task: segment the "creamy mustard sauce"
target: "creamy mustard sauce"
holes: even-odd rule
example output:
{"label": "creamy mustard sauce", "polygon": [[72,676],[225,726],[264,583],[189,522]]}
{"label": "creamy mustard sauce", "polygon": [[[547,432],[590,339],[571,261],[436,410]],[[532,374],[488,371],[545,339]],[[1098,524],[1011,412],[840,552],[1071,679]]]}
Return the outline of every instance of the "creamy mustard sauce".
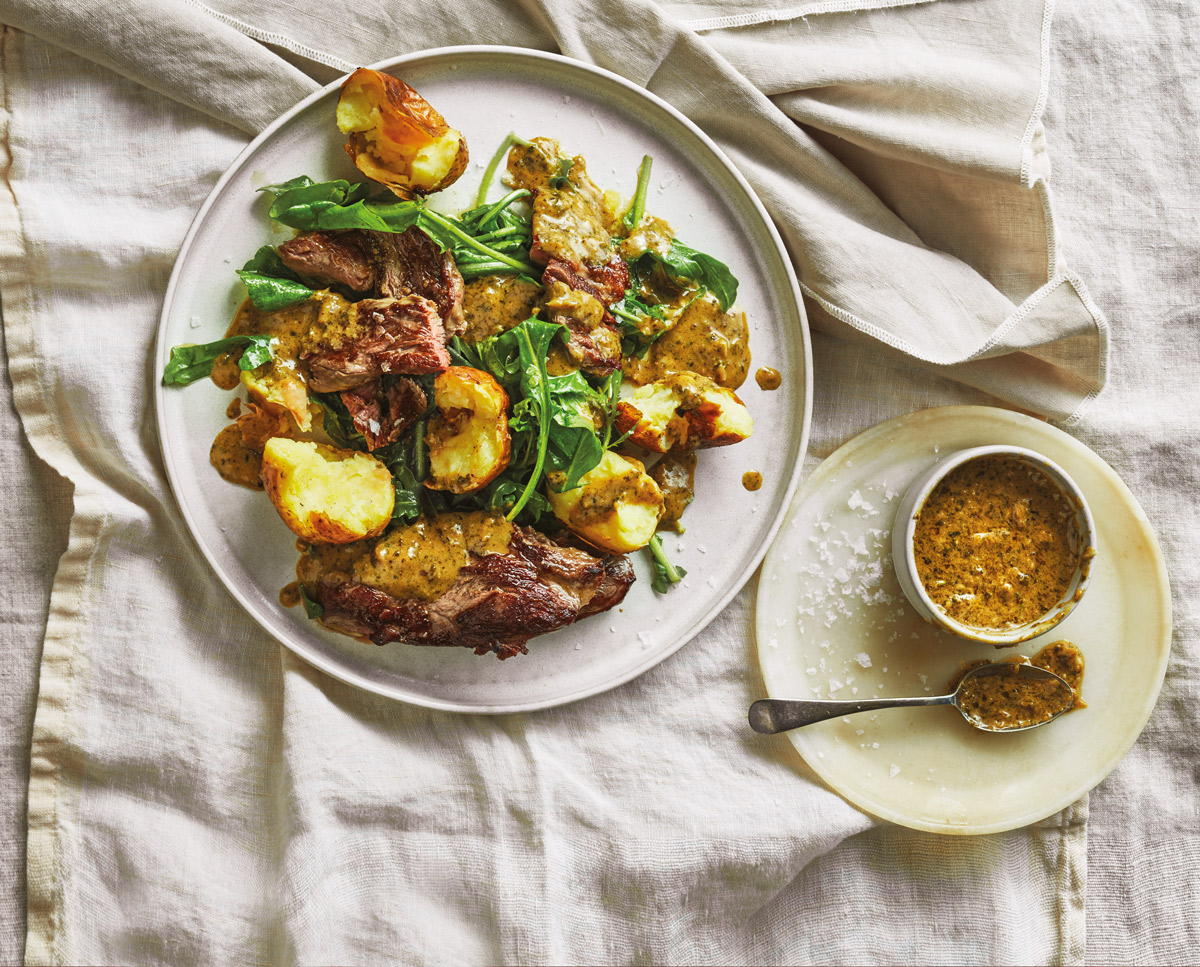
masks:
{"label": "creamy mustard sauce", "polygon": [[241,401],[239,397],[234,397],[226,408],[225,414],[228,419],[235,420],[241,415]]}
{"label": "creamy mustard sauce", "polygon": [[718,302],[710,293],[693,300],[673,327],[652,344],[645,358],[627,357],[624,361],[624,374],[636,385],[645,385],[671,373],[688,371],[707,376],[726,388],[735,389],[741,386],[749,373],[751,358],[748,342],[749,333],[745,315],[742,311],[721,312]]}
{"label": "creamy mustard sauce", "polygon": [[698,456],[694,451],[667,453],[647,472],[658,485],[664,499],[665,511],[659,522],[660,527],[672,527],[680,533],[683,529],[680,524],[680,519],[684,511],[694,498],[694,474]]}
{"label": "creamy mustard sauce", "polygon": [[236,313],[227,335],[270,335],[272,339],[272,358],[267,363],[241,375],[241,381],[260,396],[293,412],[303,426],[307,423],[307,382],[299,361],[300,355],[319,346],[337,350],[348,340],[358,337],[362,332],[352,305],[334,293],[323,290],[307,301],[296,306],[270,312],[259,311],[248,298]]}
{"label": "creamy mustard sauce", "polygon": [[222,390],[230,391],[236,389],[240,382],[241,371],[238,365],[238,357],[230,354],[226,353],[218,356],[214,363],[210,377],[215,385]]}
{"label": "creamy mustard sauce", "polygon": [[381,537],[342,545],[312,545],[301,556],[296,569],[297,580],[307,588],[314,588],[322,577],[355,581],[380,590],[399,599],[412,598],[431,600],[448,590],[471,557],[508,551],[513,526],[496,513],[480,512],[443,514],[391,529]]}
{"label": "creamy mustard sauce", "polygon": [[463,306],[466,328],[461,334],[464,340],[471,343],[479,342],[511,329],[533,314],[541,292],[541,287],[514,275],[490,275],[480,277],[465,284]]}
{"label": "creamy mustard sauce", "polygon": [[280,591],[279,598],[280,604],[285,607],[293,607],[299,604],[301,600],[299,588],[299,582],[293,581],[288,584]]}
{"label": "creamy mustard sauce", "polygon": [[220,475],[226,481],[256,490],[264,489],[261,480],[262,453],[245,445],[241,429],[235,422],[223,428],[215,439],[210,449],[210,462]]}
{"label": "creamy mustard sauce", "polygon": [[[969,681],[960,695],[960,701],[970,717],[989,728],[1018,728],[1048,720],[1064,710],[1070,711],[1087,707],[1081,696],[1084,662],[1080,649],[1069,641],[1061,640],[1047,645],[1030,659],[1019,655],[1009,659],[1015,668],[1022,664],[1030,664],[1050,671],[1067,682],[1068,688],[1053,680],[1026,679],[1013,675],[980,676]],[[989,662],[985,660],[966,664],[949,684],[949,689],[953,691],[968,672]]]}
{"label": "creamy mustard sauce", "polygon": [[579,364],[569,353],[566,346],[556,339],[549,347],[546,363],[547,373],[552,376],[563,376],[579,370]]}
{"label": "creamy mustard sauce", "polygon": [[[621,340],[619,332],[605,324],[605,306],[597,299],[588,293],[571,288],[557,280],[551,280],[545,290],[542,303],[552,313],[556,310],[568,315],[572,323],[571,328],[578,333],[585,332],[598,354],[607,358],[620,358]],[[586,362],[587,354],[581,346],[574,341],[566,345],[565,349],[574,369]],[[562,345],[556,340],[554,345]]]}
{"label": "creamy mustard sauce", "polygon": [[641,255],[649,251],[665,255],[670,249],[674,236],[671,226],[663,219],[652,216],[645,216],[642,221],[618,246],[619,253],[628,261],[634,261]]}
{"label": "creamy mustard sauce", "polygon": [[563,187],[553,187],[549,181],[558,173],[561,149],[557,142],[546,138],[535,138],[529,147],[515,145],[509,153],[508,170],[510,181],[516,186],[536,190],[533,207],[538,245],[551,257],[584,265],[607,263],[612,256],[611,237],[607,229],[602,193],[587,175],[585,159],[574,155]]}
{"label": "creamy mustard sauce", "polygon": [[781,386],[782,380],[781,374],[773,368],[769,367],[759,367],[755,373],[755,379],[760,388],[766,391],[772,391],[777,389]]}
{"label": "creamy mustard sauce", "polygon": [[1026,462],[1008,456],[984,456],[960,466],[939,483],[917,513],[913,548],[918,575],[931,600],[954,620],[981,628],[1002,628],[1026,624],[1050,612],[1066,594],[1081,557],[1074,510],[1050,478]]}

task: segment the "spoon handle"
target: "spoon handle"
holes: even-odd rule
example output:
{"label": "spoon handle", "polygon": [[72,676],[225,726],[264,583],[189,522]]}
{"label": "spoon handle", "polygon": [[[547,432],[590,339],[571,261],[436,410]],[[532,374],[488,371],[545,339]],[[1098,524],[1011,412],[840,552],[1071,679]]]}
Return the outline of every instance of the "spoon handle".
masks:
{"label": "spoon handle", "polygon": [[855,713],[897,707],[922,707],[954,704],[954,694],[940,696],[904,698],[885,698],[854,701],[815,700],[811,701],[768,699],[755,701],[750,707],[748,717],[751,728],[760,733],[772,734],[793,729],[829,719]]}

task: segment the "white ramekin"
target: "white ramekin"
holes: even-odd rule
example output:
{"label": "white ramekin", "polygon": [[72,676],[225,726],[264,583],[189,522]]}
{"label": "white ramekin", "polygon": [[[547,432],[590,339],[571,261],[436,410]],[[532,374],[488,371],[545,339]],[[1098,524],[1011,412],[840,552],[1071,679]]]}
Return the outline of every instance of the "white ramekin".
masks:
{"label": "white ramekin", "polygon": [[[1064,470],[1043,455],[1025,448],[1005,445],[994,445],[955,451],[938,460],[916,478],[900,501],[892,531],[892,555],[897,578],[909,602],[924,619],[944,630],[971,641],[1007,647],[1038,637],[1055,627],[1078,603],[1089,583],[1091,562],[1096,552],[1095,526],[1090,510],[1081,491]],[[1075,508],[1079,558],[1073,579],[1059,602],[1044,615],[1026,624],[1001,628],[985,628],[962,623],[950,617],[930,599],[918,575],[913,549],[916,524],[919,513],[932,491],[951,471],[976,458],[994,455],[1011,456],[1026,462],[1042,472],[1057,486],[1068,503]]]}

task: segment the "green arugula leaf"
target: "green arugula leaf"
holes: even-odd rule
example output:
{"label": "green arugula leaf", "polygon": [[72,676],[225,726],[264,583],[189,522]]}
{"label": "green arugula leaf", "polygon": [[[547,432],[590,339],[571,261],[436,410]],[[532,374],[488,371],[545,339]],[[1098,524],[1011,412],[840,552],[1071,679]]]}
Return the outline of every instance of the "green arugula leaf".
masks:
{"label": "green arugula leaf", "polygon": [[238,364],[240,370],[251,370],[269,361],[273,354],[271,346],[272,337],[268,335],[236,335],[205,344],[192,344],[176,346],[171,349],[169,360],[164,369],[162,380],[164,385],[187,385],[210,375],[217,358],[238,348],[245,347]]}
{"label": "green arugula leaf", "polygon": [[565,474],[560,490],[569,490],[579,486],[580,478],[599,464],[603,456],[604,447],[596,432],[594,413],[607,410],[607,398],[593,389],[579,371],[564,376],[548,376],[548,392],[550,428],[547,441],[547,456],[550,467]]}
{"label": "green arugula leaf", "polygon": [[528,147],[530,142],[515,134],[515,132],[510,132],[502,142],[485,169],[476,198],[476,207],[484,206],[486,197],[499,166],[513,145],[518,144]]}
{"label": "green arugula leaf", "polygon": [[298,276],[284,265],[275,249],[270,246],[263,246],[237,273],[246,285],[251,301],[259,311],[269,312],[287,308],[304,302],[312,297],[313,290],[299,280]]}
{"label": "green arugula leaf", "polygon": [[569,173],[573,165],[573,159],[569,158],[559,158],[556,172],[548,179],[548,183],[551,188],[558,189],[562,189],[566,187],[570,184]]}
{"label": "green arugula leaf", "polygon": [[299,593],[307,617],[312,620],[318,619],[322,617],[324,611],[323,606],[316,602],[309,594],[305,586],[302,583],[299,587]]}
{"label": "green arugula leaf", "polygon": [[652,581],[652,587],[655,592],[662,594],[667,593],[673,585],[679,582],[687,573],[686,569],[671,563],[663,550],[660,535],[654,534],[648,545],[651,555],[651,561],[654,573]]}
{"label": "green arugula leaf", "polygon": [[649,155],[645,155],[639,167],[638,179],[634,197],[629,208],[625,213],[621,221],[626,236],[632,233],[635,228],[641,223],[645,209],[645,201],[653,158]]}
{"label": "green arugula leaf", "polygon": [[667,274],[677,281],[691,281],[703,286],[717,298],[723,312],[729,310],[737,296],[738,282],[724,263],[681,243],[675,239],[666,254],[655,251],[647,251],[638,260],[653,259],[661,263]]}

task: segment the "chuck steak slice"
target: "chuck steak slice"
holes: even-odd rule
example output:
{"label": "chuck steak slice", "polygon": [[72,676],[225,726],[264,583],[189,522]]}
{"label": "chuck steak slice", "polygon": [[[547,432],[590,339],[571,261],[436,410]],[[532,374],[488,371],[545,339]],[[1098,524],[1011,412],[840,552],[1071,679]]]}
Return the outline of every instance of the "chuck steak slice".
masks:
{"label": "chuck steak slice", "polygon": [[556,278],[572,289],[584,292],[598,299],[606,308],[623,297],[629,285],[630,280],[629,269],[624,260],[614,254],[609,262],[594,266],[583,266],[552,258],[546,265],[543,278],[546,283]]}
{"label": "chuck steak slice", "polygon": [[427,407],[426,395],[419,384],[411,379],[402,376],[385,390],[380,379],[375,379],[340,394],[355,427],[363,435],[369,450],[373,451],[394,442],[421,417]]}
{"label": "chuck steak slice", "polygon": [[463,279],[449,251],[444,251],[415,225],[400,233],[360,230],[331,231],[321,230],[305,232],[277,247],[283,263],[302,276],[325,285],[338,283],[358,292],[372,292],[384,298],[401,298],[407,295],[423,296],[436,304],[448,338],[466,328],[462,305],[464,290]]}
{"label": "chuck steak slice", "polygon": [[450,364],[441,318],[434,303],[422,296],[410,295],[400,299],[364,300],[353,305],[353,323],[338,335],[338,341],[308,352],[303,356],[310,370],[310,386],[319,392],[335,392],[353,388],[384,374],[425,374],[443,372]]}
{"label": "chuck steak slice", "polygon": [[449,251],[442,251],[432,239],[414,225],[401,233],[371,231],[365,234],[378,272],[377,289],[381,296],[397,298],[410,294],[420,295],[435,303],[442,318],[448,338],[462,331],[466,327],[462,305],[464,290],[463,279]]}
{"label": "chuck steak slice", "polygon": [[400,599],[354,581],[338,583],[323,578],[315,589],[314,598],[325,609],[321,621],[333,629],[368,639],[380,645],[396,641],[415,645],[471,647],[478,654],[494,653],[501,659],[527,653],[527,640],[565,626],[581,618],[612,607],[622,601],[634,579],[633,569],[623,556],[600,558],[584,550],[559,544],[531,529],[516,527],[506,553],[478,556],[460,570],[454,584],[434,600]]}
{"label": "chuck steak slice", "polygon": [[359,292],[369,292],[375,287],[377,274],[368,245],[366,233],[358,230],[338,231],[312,231],[303,233],[280,245],[277,251],[285,266],[305,277],[325,285],[337,283]]}

